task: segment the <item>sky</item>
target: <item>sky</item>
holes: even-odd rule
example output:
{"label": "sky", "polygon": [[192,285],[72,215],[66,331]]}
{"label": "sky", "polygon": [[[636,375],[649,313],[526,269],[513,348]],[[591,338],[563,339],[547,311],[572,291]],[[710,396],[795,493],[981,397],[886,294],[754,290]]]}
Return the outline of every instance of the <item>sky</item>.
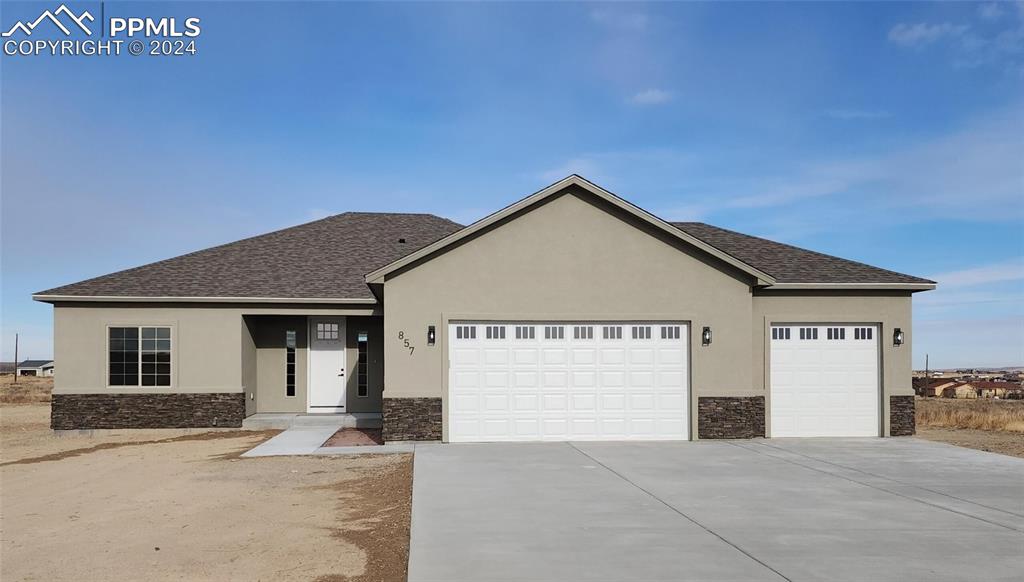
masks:
{"label": "sky", "polygon": [[[52,356],[52,306],[30,300],[33,292],[346,211],[430,212],[467,224],[575,172],[667,220],[697,220],[939,281],[939,290],[914,295],[913,362],[920,369],[927,353],[932,367],[1024,366],[1024,3],[560,3],[106,2],[106,15],[201,18],[196,56],[0,56],[0,359],[13,360],[13,335],[20,333],[22,359]],[[1,28],[58,4],[0,2]],[[67,4],[99,14],[98,2]]]}

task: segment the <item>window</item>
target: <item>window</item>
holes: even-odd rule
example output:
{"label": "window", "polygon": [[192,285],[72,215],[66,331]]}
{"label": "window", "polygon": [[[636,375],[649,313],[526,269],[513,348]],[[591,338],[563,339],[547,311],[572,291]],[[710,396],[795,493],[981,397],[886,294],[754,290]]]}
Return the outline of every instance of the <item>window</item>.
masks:
{"label": "window", "polygon": [[574,326],[574,339],[593,339],[593,326]]}
{"label": "window", "polygon": [[357,333],[357,367],[356,371],[357,375],[357,396],[362,397],[368,396],[368,332],[362,331]]}
{"label": "window", "polygon": [[476,339],[476,326],[456,326],[456,339]]}
{"label": "window", "polygon": [[632,335],[633,339],[651,339],[651,326],[632,326]]}
{"label": "window", "polygon": [[108,333],[109,373],[108,382],[110,386],[171,386],[171,335],[169,327],[110,327]]}
{"label": "window", "polygon": [[603,326],[603,339],[622,339],[622,326]]}
{"label": "window", "polygon": [[339,323],[316,323],[316,340],[339,340]]}
{"label": "window", "polygon": [[286,333],[286,396],[292,397],[296,396],[295,383],[297,332],[289,329]]}
{"label": "window", "polygon": [[841,340],[845,339],[845,328],[827,328],[827,339],[832,340]]}
{"label": "window", "polygon": [[800,328],[799,336],[801,340],[814,340],[818,339],[818,328]]}
{"label": "window", "polygon": [[661,339],[680,339],[680,326],[661,326]]}
{"label": "window", "polygon": [[516,326],[516,339],[535,339],[535,326]]}
{"label": "window", "polygon": [[873,335],[872,329],[874,328],[867,327],[863,328],[854,328],[854,340],[871,340]]}
{"label": "window", "polygon": [[545,326],[545,339],[564,339],[564,328],[561,326]]}
{"label": "window", "polygon": [[786,340],[791,339],[791,332],[790,328],[772,328],[772,339],[779,340]]}
{"label": "window", "polygon": [[505,339],[506,335],[506,330],[505,326],[486,326],[486,339]]}

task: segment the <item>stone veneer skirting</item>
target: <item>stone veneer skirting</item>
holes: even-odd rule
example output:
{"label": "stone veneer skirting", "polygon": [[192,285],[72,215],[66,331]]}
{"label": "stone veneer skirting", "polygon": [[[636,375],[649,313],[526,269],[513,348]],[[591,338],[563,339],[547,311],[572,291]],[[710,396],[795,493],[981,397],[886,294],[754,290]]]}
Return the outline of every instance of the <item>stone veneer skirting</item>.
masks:
{"label": "stone veneer skirting", "polygon": [[750,397],[698,397],[698,439],[736,439],[765,437],[765,399],[762,395]]}
{"label": "stone veneer skirting", "polygon": [[915,404],[914,396],[908,395],[892,395],[890,398],[890,436],[911,436],[916,433]]}
{"label": "stone veneer skirting", "polygon": [[440,397],[421,397],[417,398],[383,398],[382,433],[383,441],[409,441],[442,440],[442,402]]}
{"label": "stone veneer skirting", "polygon": [[186,428],[241,427],[245,414],[245,394],[235,393],[126,394],[53,394],[51,408],[51,428],[55,430],[118,429],[125,428]]}

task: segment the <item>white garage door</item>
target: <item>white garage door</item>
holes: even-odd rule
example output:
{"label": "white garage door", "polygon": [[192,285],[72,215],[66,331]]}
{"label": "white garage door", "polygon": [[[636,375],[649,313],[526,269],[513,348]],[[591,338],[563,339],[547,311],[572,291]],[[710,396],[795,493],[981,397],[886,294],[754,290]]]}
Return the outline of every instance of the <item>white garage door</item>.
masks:
{"label": "white garage door", "polygon": [[772,437],[857,436],[880,436],[880,410],[878,330],[875,326],[851,325],[796,324],[771,327],[771,430]]}
{"label": "white garage door", "polygon": [[688,418],[687,325],[679,323],[629,322],[541,323],[466,322],[449,325],[449,438],[450,442],[600,440],[688,440]]}

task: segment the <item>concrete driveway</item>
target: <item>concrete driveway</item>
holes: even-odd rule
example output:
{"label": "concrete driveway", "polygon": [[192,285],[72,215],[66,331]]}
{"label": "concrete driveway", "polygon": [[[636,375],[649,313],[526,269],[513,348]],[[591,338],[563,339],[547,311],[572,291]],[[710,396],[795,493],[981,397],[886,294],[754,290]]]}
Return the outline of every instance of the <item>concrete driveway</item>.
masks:
{"label": "concrete driveway", "polygon": [[574,580],[871,581],[1020,580],[1024,567],[1024,460],[913,439],[817,439],[679,443],[583,443],[443,445],[416,448],[409,581]]}

